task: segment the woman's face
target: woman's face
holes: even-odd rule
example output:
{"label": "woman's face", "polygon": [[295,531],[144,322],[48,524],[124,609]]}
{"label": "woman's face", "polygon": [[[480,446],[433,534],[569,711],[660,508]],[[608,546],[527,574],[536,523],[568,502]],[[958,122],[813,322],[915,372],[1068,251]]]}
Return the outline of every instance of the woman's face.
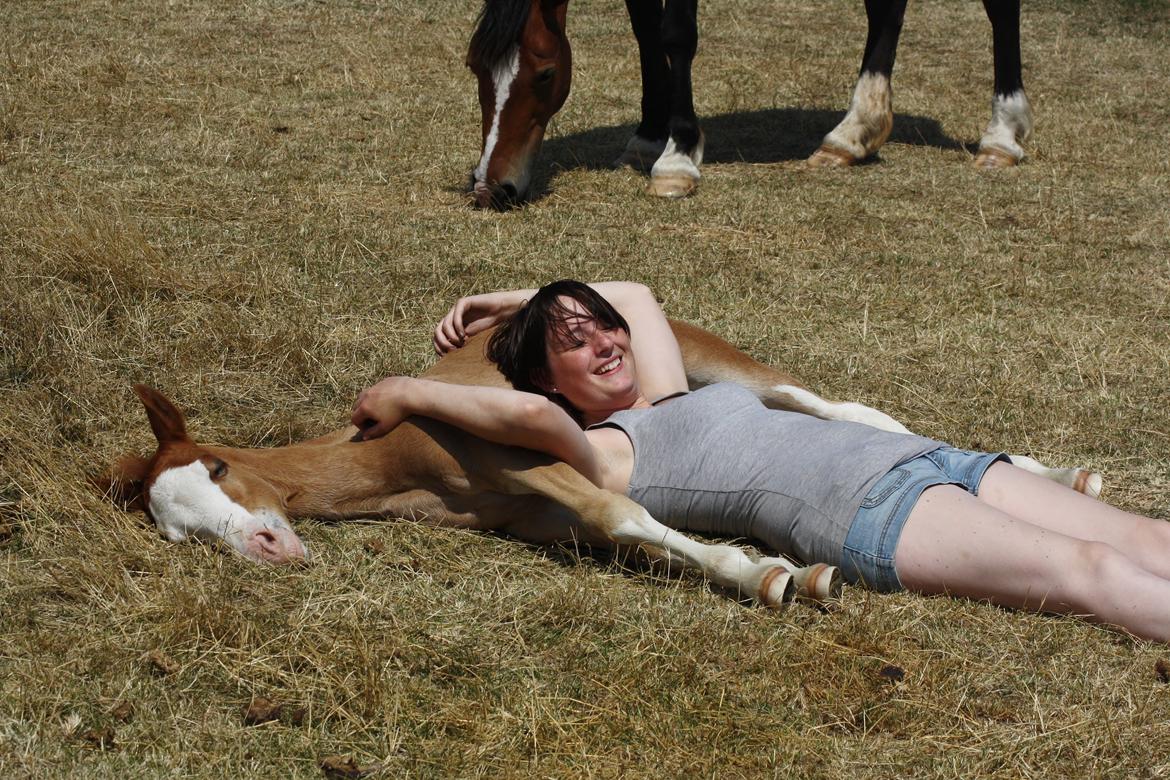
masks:
{"label": "woman's face", "polygon": [[576,314],[565,318],[565,335],[549,333],[546,349],[549,383],[545,389],[562,395],[589,420],[597,414],[607,415],[614,410],[628,408],[640,398],[629,334],[620,328],[604,329],[574,299],[563,297],[559,301]]}

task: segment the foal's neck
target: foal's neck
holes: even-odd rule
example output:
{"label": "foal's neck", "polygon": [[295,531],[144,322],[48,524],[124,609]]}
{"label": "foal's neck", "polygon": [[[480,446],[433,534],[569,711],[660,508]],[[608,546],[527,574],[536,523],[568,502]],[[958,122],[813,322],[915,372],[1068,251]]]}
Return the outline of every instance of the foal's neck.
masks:
{"label": "foal's neck", "polygon": [[265,449],[209,448],[232,464],[238,464],[275,489],[290,518],[309,517],[340,519],[385,514],[393,509],[397,497],[421,486],[408,461],[421,456],[417,448],[410,448],[396,430],[388,436],[365,442],[354,442],[334,436],[332,441],[304,443]]}

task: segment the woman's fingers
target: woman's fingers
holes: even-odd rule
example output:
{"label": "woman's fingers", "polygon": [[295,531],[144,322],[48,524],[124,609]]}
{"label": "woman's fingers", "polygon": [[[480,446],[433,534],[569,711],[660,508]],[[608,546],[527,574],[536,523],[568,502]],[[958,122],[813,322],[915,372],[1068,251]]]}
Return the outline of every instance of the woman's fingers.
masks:
{"label": "woman's fingers", "polygon": [[441,319],[436,328],[433,340],[436,352],[441,355],[462,346],[466,338],[466,332],[464,321],[469,303],[468,298],[460,298],[448,313]]}
{"label": "woman's fingers", "polygon": [[405,397],[413,381],[407,377],[393,376],[384,379],[359,393],[351,415],[351,423],[361,431],[356,438],[362,440],[374,438],[388,433],[400,424],[408,414]]}
{"label": "woman's fingers", "polygon": [[469,299],[465,297],[457,300],[452,312],[452,323],[457,341],[461,343],[465,337],[464,318],[466,314],[469,303]]}
{"label": "woman's fingers", "polygon": [[385,416],[370,408],[364,402],[366,393],[359,397],[359,403],[355,408],[351,416],[351,423],[360,430],[357,439],[366,440],[384,435],[395,427],[395,423],[391,416]]}
{"label": "woman's fingers", "polygon": [[394,426],[384,422],[375,422],[371,420],[371,424],[363,428],[361,432],[361,440],[368,440],[376,438],[384,435],[390,431]]}

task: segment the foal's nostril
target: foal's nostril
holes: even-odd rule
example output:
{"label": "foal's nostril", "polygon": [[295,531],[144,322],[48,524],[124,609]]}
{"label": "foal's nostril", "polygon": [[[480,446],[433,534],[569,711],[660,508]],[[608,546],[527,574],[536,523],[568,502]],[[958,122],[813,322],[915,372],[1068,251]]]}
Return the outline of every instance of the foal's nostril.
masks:
{"label": "foal's nostril", "polygon": [[519,199],[519,194],[516,187],[511,182],[504,182],[501,186],[504,198],[507,203],[516,203]]}

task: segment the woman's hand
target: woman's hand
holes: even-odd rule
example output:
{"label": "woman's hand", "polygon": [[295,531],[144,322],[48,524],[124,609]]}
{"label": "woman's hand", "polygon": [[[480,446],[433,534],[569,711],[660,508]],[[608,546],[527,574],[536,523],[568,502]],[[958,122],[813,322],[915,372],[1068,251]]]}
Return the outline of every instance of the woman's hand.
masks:
{"label": "woman's hand", "polygon": [[493,326],[517,311],[524,302],[534,294],[534,290],[519,290],[488,293],[460,298],[436,326],[433,338],[434,348],[440,356],[463,346],[468,338]]}
{"label": "woman's hand", "polygon": [[412,413],[406,403],[406,398],[412,378],[403,376],[389,377],[362,391],[355,402],[351,417],[351,423],[359,428],[361,440],[366,440],[382,436],[391,431]]}

